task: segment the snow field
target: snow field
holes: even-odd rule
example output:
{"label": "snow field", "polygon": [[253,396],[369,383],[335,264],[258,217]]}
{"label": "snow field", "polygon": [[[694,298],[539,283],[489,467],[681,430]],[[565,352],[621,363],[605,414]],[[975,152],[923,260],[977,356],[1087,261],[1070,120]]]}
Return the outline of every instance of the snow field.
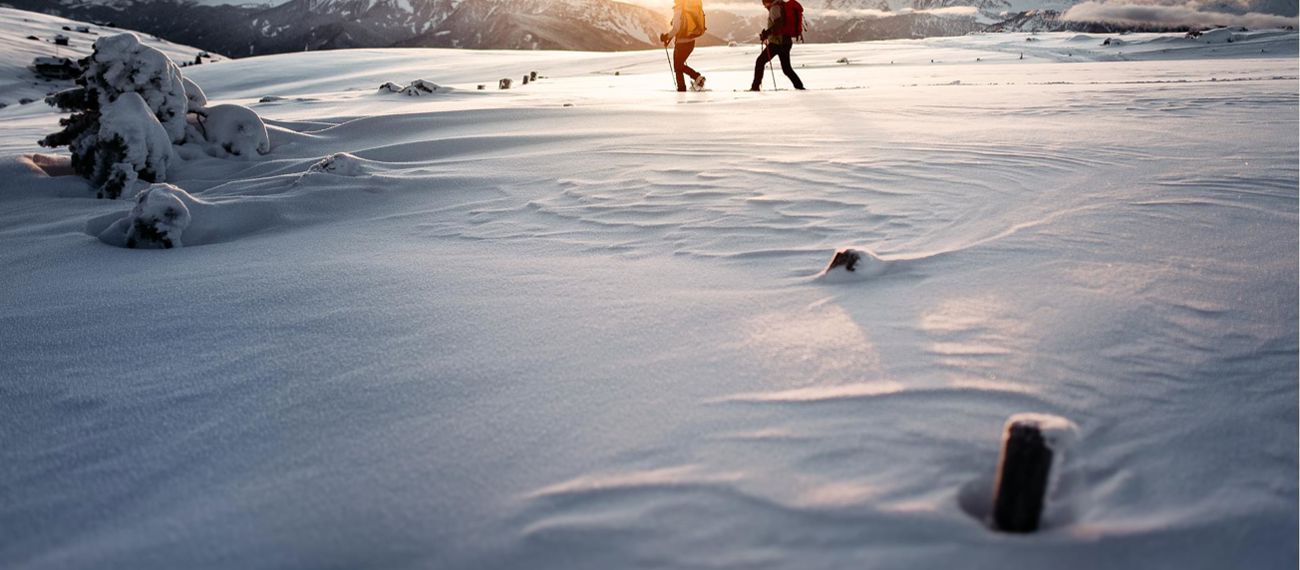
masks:
{"label": "snow field", "polygon": [[[701,48],[692,59],[714,91],[672,94],[662,53],[595,54],[369,50],[253,58],[185,70],[215,104],[242,104],[265,118],[270,152],[243,161],[193,154],[170,166],[167,182],[138,202],[91,200],[48,159],[27,157],[58,115],[25,107],[0,111],[9,126],[0,140],[2,287],[16,299],[1,314],[0,361],[8,408],[0,427],[16,443],[0,453],[1,562],[22,568],[122,567],[759,568],[940,567],[1288,568],[1296,566],[1297,142],[1296,34],[1262,33],[1227,47],[1126,35],[1125,58],[1097,55],[1102,37],[1043,34],[795,47],[808,92],[744,93],[755,48]],[[1064,416],[1080,428],[1041,534],[1001,536],[985,526],[1002,423],[1022,411]],[[133,251],[107,247],[95,236],[181,211],[190,213],[179,250]],[[848,247],[889,270],[869,276],[821,276],[836,251]],[[375,93],[378,85],[421,78],[454,88],[427,98]],[[548,77],[526,87],[478,92],[473,86],[536,70]]]}

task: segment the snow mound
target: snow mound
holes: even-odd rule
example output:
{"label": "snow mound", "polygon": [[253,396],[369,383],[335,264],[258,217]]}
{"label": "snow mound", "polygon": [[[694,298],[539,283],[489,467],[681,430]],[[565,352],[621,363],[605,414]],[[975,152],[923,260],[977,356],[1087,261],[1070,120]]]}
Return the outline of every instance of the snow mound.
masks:
{"label": "snow mound", "polygon": [[451,89],[422,79],[416,79],[404,87],[392,82],[387,82],[380,86],[378,90],[379,94],[390,93],[397,93],[412,97],[417,97],[439,92],[447,92]]}
{"label": "snow mound", "polygon": [[885,274],[890,269],[890,262],[882,259],[870,251],[863,249],[841,248],[836,251],[827,267],[818,275],[819,279],[831,283],[855,281],[878,276]]}
{"label": "snow mound", "polygon": [[141,191],[130,213],[99,236],[106,243],[120,244],[128,248],[151,249],[168,249],[182,246],[181,237],[191,220],[191,214],[183,198],[193,199],[184,190],[169,184],[155,184]]}
{"label": "snow mound", "polygon": [[95,43],[89,66],[84,76],[86,86],[98,99],[101,107],[106,106],[125,93],[138,93],[173,142],[182,142],[185,135],[185,116],[189,101],[179,67],[161,51],[141,44],[135,34],[126,33],[99,38]]}
{"label": "snow mound", "polygon": [[102,185],[101,196],[114,198],[128,192],[138,179],[152,182],[164,180],[174,155],[169,134],[152,113],[143,98],[137,93],[129,92],[121,95],[113,102],[103,108],[96,138],[84,140],[84,144],[93,144],[98,150],[93,153],[95,163],[91,181]]}
{"label": "snow mound", "polygon": [[1204,31],[1196,38],[1198,42],[1210,44],[1227,43],[1231,43],[1243,40],[1246,37],[1237,33],[1231,28],[1218,28],[1212,30]]}
{"label": "snow mound", "polygon": [[327,173],[342,176],[359,176],[367,173],[363,159],[346,152],[341,152],[333,154],[322,159],[311,166],[307,172],[312,173]]}
{"label": "snow mound", "polygon": [[421,96],[439,91],[445,89],[440,86],[431,82],[426,81],[422,79],[417,79],[411,83],[401,91],[401,94],[408,96]]}
{"label": "snow mound", "polygon": [[[219,197],[214,201],[205,200],[171,184],[159,183],[144,187],[136,197],[136,202],[131,210],[96,216],[85,223],[84,232],[106,244],[121,248],[158,249],[189,247],[226,242],[283,225],[282,209],[286,206],[285,197],[275,200],[251,200],[244,197]],[[298,195],[299,206],[306,200]]]}
{"label": "snow mound", "polygon": [[245,158],[270,153],[270,140],[264,123],[254,111],[246,107],[232,104],[221,104],[205,108],[204,135],[207,141],[218,146],[228,154]]}

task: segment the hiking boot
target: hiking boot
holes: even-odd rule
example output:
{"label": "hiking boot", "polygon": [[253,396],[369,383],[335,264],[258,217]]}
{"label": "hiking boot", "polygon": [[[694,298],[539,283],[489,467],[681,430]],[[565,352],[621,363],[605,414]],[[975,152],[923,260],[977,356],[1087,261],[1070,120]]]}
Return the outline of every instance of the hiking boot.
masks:
{"label": "hiking boot", "polygon": [[753,86],[747,91],[754,92],[759,92],[760,90],[761,89],[757,86]]}
{"label": "hiking boot", "polygon": [[704,90],[704,86],[706,78],[702,75],[698,75],[692,82],[690,87],[691,91],[699,92]]}

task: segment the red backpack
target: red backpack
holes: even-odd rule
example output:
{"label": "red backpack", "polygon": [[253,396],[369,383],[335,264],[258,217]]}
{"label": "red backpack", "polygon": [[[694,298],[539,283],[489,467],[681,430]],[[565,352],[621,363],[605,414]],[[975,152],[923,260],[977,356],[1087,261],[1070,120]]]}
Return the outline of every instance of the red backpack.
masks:
{"label": "red backpack", "polygon": [[782,17],[783,23],[782,28],[779,34],[786,37],[803,41],[803,8],[797,0],[785,0],[784,4]]}

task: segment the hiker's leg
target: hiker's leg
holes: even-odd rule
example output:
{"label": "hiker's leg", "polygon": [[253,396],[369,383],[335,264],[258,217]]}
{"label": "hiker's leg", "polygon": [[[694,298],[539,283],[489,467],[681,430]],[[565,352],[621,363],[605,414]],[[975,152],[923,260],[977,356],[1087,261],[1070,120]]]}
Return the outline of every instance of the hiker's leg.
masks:
{"label": "hiker's leg", "polygon": [[779,60],[783,71],[793,84],[795,89],[805,89],[801,80],[795,72],[792,66],[790,58],[793,42],[787,39],[778,53]]}
{"label": "hiker's leg", "polygon": [[673,64],[676,79],[677,91],[686,91],[685,81],[683,76],[686,58],[693,49],[694,43],[690,42],[685,44],[675,42]]}
{"label": "hiker's leg", "polygon": [[770,44],[761,51],[756,60],[754,78],[751,88],[753,90],[758,90],[762,81],[765,67],[772,57]]}
{"label": "hiker's leg", "polygon": [[678,49],[681,50],[680,63],[677,68],[680,78],[680,73],[684,72],[685,74],[693,79],[697,78],[700,74],[685,63],[695,48],[695,42],[691,41],[684,44],[678,44]]}

